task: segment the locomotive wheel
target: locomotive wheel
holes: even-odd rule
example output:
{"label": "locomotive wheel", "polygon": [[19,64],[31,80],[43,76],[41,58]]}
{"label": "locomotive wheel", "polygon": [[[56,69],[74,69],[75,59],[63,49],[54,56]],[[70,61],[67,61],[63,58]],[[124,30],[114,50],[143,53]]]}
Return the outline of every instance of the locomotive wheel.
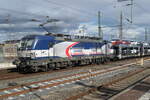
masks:
{"label": "locomotive wheel", "polygon": [[52,63],[48,64],[49,71],[50,69],[53,70],[55,69],[55,63]]}
{"label": "locomotive wheel", "polygon": [[67,62],[67,67],[73,67],[72,64],[72,62]]}
{"label": "locomotive wheel", "polygon": [[49,71],[48,65],[45,66],[44,65],[42,70],[45,72]]}
{"label": "locomotive wheel", "polygon": [[105,64],[105,60],[103,59],[101,59],[101,63],[104,64]]}
{"label": "locomotive wheel", "polygon": [[101,60],[99,59],[97,59],[97,63],[95,64],[100,65],[101,64]]}
{"label": "locomotive wheel", "polygon": [[23,73],[26,73],[30,72],[30,71],[29,67],[25,67],[24,69],[23,67]]}
{"label": "locomotive wheel", "polygon": [[21,68],[19,67],[21,66],[17,66],[17,70],[19,73],[23,73],[24,70]]}
{"label": "locomotive wheel", "polygon": [[21,66],[17,66],[17,71],[20,73],[27,73],[28,72],[28,68],[25,67],[27,66],[19,67]]}
{"label": "locomotive wheel", "polygon": [[61,63],[59,62],[56,63],[56,68],[59,69],[61,68]]}
{"label": "locomotive wheel", "polygon": [[31,72],[38,72],[38,66],[32,66],[31,68]]}

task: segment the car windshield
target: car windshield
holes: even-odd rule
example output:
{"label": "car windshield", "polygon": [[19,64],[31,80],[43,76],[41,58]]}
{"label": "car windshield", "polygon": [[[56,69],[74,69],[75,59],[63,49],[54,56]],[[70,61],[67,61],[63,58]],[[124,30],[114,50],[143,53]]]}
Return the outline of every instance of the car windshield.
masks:
{"label": "car windshield", "polygon": [[22,49],[27,49],[31,48],[34,41],[33,39],[24,39],[20,41],[19,48]]}

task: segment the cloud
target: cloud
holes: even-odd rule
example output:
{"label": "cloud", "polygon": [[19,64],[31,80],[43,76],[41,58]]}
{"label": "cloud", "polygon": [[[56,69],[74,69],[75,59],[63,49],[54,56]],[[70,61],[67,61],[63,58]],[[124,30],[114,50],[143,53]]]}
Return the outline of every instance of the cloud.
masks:
{"label": "cloud", "polygon": [[[58,33],[73,34],[79,32],[80,28],[84,25],[86,26],[86,34],[89,35],[89,34],[95,36],[97,35],[97,12],[101,10],[102,18],[102,26],[106,26],[103,30],[104,34],[104,39],[111,39],[111,37],[117,37],[118,32],[118,28],[108,27],[110,26],[119,24],[119,13],[121,8],[123,10],[124,18],[130,18],[130,9],[131,8],[123,6],[128,3],[130,2],[120,3],[118,5],[117,0],[54,0],[24,0],[26,1],[20,0],[0,0],[0,16],[1,14],[0,23],[0,34],[2,34],[3,40],[7,40],[10,39],[10,33],[14,34],[16,39],[21,37],[23,32],[27,34],[29,34],[25,32],[34,33],[43,33],[44,31],[43,29],[39,28],[39,24],[46,22],[47,19],[46,16],[49,16],[50,19],[58,19],[61,21],[47,24],[46,27],[50,32]],[[133,29],[127,29],[129,30],[125,32],[124,38],[125,36],[126,39],[129,34],[131,38],[138,37],[142,36],[143,32],[144,32],[143,27],[150,24],[149,19],[150,21],[150,15],[148,12],[150,7],[149,6],[150,1],[148,0],[143,0],[141,1],[134,1],[133,18],[134,24],[138,24],[131,28]],[[31,21],[31,19],[36,19],[41,21],[39,22],[35,22]],[[128,23],[125,21],[124,19],[124,23]],[[6,32],[5,34],[4,36],[4,32]],[[122,7],[119,6],[121,5]]]}

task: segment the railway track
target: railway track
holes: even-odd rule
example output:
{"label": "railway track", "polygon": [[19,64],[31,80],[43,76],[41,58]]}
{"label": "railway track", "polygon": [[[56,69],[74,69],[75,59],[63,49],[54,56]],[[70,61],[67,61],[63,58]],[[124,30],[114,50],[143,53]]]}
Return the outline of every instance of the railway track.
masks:
{"label": "railway track", "polygon": [[130,66],[130,65],[134,65],[136,63],[132,63],[124,65],[111,68],[103,70],[92,70],[89,72],[83,72],[76,74],[68,75],[64,76],[51,79],[45,80],[34,82],[22,84],[15,86],[10,87],[2,89],[0,89],[0,99],[3,99],[12,98],[16,96],[21,96],[27,94],[31,92],[37,91],[43,89],[51,89],[51,88],[66,84],[69,84],[77,82],[81,80],[86,80],[92,77],[96,77],[103,74],[108,73],[110,73],[117,70],[124,70]]}
{"label": "railway track", "polygon": [[[96,66],[96,64],[91,64],[93,65],[87,65],[74,67],[70,67],[66,69],[56,70],[51,70],[47,72],[32,73],[22,74],[18,73],[16,69],[13,69],[13,72],[11,68],[11,71],[10,68],[7,72],[7,70],[1,70],[0,72],[3,72],[1,74],[0,81],[5,80],[10,80],[19,78],[28,77],[40,75],[49,74],[55,72],[61,72],[65,71],[63,72],[70,70],[75,70],[83,68],[89,68],[93,66]],[[122,63],[122,60],[118,61],[112,62],[107,62],[106,65],[112,63]],[[127,60],[131,61],[134,61],[138,58],[133,58],[135,59],[126,59],[127,62]],[[145,60],[149,58],[145,57],[144,60],[145,58]],[[124,64],[119,64],[122,65]]]}
{"label": "railway track", "polygon": [[150,69],[146,68],[144,68],[139,70],[126,74],[128,75],[122,76],[118,77],[120,78],[115,78],[106,83],[94,88],[92,88],[84,92],[82,92],[74,96],[72,96],[66,99],[67,100],[107,100],[112,98],[112,97],[126,89],[144,79],[145,79],[145,78],[150,76],[149,71],[150,73]]}

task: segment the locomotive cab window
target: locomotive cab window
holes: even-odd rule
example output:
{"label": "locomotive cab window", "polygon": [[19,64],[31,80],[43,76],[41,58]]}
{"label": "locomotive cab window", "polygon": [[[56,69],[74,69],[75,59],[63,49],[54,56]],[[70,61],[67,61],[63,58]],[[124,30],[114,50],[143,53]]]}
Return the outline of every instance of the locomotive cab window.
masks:
{"label": "locomotive cab window", "polygon": [[23,39],[25,40],[21,40],[19,45],[18,48],[26,49],[27,48],[31,48],[34,41],[34,39]]}
{"label": "locomotive cab window", "polygon": [[27,48],[30,48],[32,45],[34,41],[35,40],[32,39],[28,40],[27,44]]}

